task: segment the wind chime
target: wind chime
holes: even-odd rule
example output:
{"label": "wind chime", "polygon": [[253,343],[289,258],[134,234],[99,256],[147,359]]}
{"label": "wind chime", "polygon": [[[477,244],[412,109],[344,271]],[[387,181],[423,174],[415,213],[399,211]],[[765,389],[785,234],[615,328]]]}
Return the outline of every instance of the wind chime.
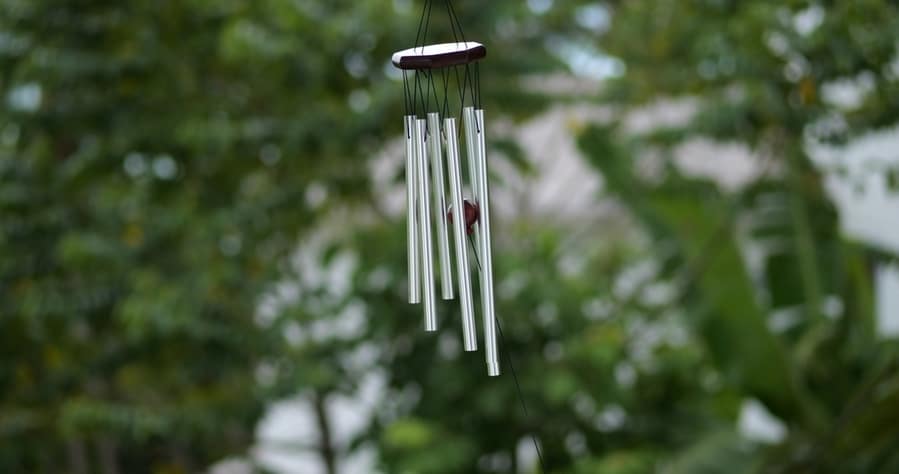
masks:
{"label": "wind chime", "polygon": [[[478,347],[468,245],[473,245],[479,276],[480,297],[488,376],[498,376],[500,372],[497,342],[491,245],[489,191],[485,139],[485,117],[480,98],[479,61],[486,57],[486,48],[482,44],[466,40],[457,16],[449,0],[444,0],[455,42],[425,45],[434,1],[426,0],[414,47],[393,54],[392,63],[403,72],[406,111],[404,119],[407,197],[407,227],[409,304],[423,303],[425,331],[437,331],[437,325],[433,228],[435,228],[442,298],[447,301],[454,298],[449,225],[451,224],[462,324],[463,346],[466,351],[476,351]],[[461,137],[457,121],[451,114],[450,84],[454,79],[462,120]],[[462,180],[461,142],[467,157],[468,184]],[[449,197],[447,206],[447,175]]]}

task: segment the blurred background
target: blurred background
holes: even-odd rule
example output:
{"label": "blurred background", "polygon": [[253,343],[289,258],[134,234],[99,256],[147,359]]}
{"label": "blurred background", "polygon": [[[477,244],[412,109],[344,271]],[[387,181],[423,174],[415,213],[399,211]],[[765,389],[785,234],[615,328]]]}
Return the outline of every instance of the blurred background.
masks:
{"label": "blurred background", "polygon": [[[417,0],[68,0],[0,0],[0,473],[188,473],[408,474],[541,472],[532,438],[539,442],[548,473],[899,473],[899,7],[888,1],[586,0],[455,0],[466,36],[489,46],[480,71],[489,126],[497,309],[530,413],[523,414],[505,358],[503,377],[488,379],[482,353],[463,353],[457,302],[439,302],[440,333],[422,332],[420,307],[407,305],[401,75],[388,63],[391,52],[412,46],[424,2]],[[450,19],[435,8],[428,41],[451,40]]]}

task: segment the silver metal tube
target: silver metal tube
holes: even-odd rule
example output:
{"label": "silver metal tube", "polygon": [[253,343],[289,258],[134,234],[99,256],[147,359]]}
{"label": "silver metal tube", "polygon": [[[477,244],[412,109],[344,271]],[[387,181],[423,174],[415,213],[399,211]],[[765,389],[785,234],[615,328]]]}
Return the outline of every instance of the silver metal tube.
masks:
{"label": "silver metal tube", "polygon": [[426,121],[422,119],[416,119],[413,134],[415,145],[418,199],[419,221],[418,232],[420,237],[421,247],[420,251],[422,271],[422,285],[424,308],[424,325],[426,331],[437,331],[436,305],[433,265],[433,247],[431,231],[431,216],[429,202],[429,188],[426,137]]}
{"label": "silver metal tube", "polygon": [[[478,161],[478,148],[474,107],[463,107],[463,124],[466,141],[466,148],[468,160],[469,181],[472,194],[472,203],[480,207],[480,191],[477,177]],[[478,240],[480,233],[480,225],[476,224],[473,228],[474,236],[475,240]],[[480,257],[480,246],[475,245],[475,251],[480,263],[484,262]]]}
{"label": "silver metal tube", "polygon": [[421,282],[419,265],[420,261],[419,253],[418,222],[416,205],[417,199],[417,182],[416,159],[414,143],[415,116],[405,116],[404,119],[407,197],[407,228],[408,296],[409,304],[416,304],[420,302],[420,294]]}
{"label": "silver metal tube", "polygon": [[433,202],[435,217],[437,225],[438,254],[440,263],[442,296],[444,300],[453,300],[452,265],[450,259],[450,254],[448,225],[446,217],[446,208],[444,168],[442,148],[442,139],[440,131],[440,118],[438,113],[428,113],[428,142],[431,161],[431,169],[433,185]]}
{"label": "silver metal tube", "polygon": [[479,198],[479,192],[476,172],[477,168],[478,150],[477,138],[475,130],[476,126],[475,121],[475,113],[473,107],[465,107],[463,110],[463,122],[466,144],[466,149],[468,161],[469,183],[471,188],[472,196],[472,203],[477,202]]}
{"label": "silver metal tube", "polygon": [[479,231],[480,262],[482,267],[481,276],[481,295],[483,310],[484,333],[488,371],[488,376],[499,376],[500,368],[497,347],[495,310],[494,305],[494,293],[490,228],[490,217],[488,179],[485,138],[485,122],[483,109],[477,109],[476,114],[476,127],[475,132],[477,139],[478,160],[477,173],[479,208],[480,212]]}
{"label": "silver metal tube", "polygon": [[477,334],[475,326],[472,291],[464,215],[464,207],[462,195],[462,182],[456,123],[455,118],[445,118],[444,123],[444,130],[447,140],[447,167],[449,176],[450,196],[452,204],[454,238],[461,310],[462,318],[463,344],[465,351],[477,351]]}

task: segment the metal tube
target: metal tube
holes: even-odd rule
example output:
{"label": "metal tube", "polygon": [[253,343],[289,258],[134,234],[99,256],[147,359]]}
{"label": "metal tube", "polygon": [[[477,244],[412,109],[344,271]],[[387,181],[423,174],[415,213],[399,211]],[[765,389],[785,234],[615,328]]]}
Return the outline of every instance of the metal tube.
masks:
{"label": "metal tube", "polygon": [[481,295],[483,310],[484,333],[488,371],[488,376],[498,376],[500,372],[496,334],[496,324],[494,302],[494,291],[492,267],[488,179],[485,138],[485,122],[483,109],[477,109],[476,115],[477,161],[477,175],[480,218],[479,225],[479,237],[481,272]]}
{"label": "metal tube", "polygon": [[440,131],[440,118],[438,113],[428,113],[428,140],[431,163],[431,168],[433,184],[433,203],[435,216],[437,224],[438,254],[440,262],[442,297],[445,301],[453,299],[452,267],[450,259],[450,252],[448,232],[448,225],[446,217],[446,208],[444,168],[442,149],[442,139]]}
{"label": "metal tube", "polygon": [[477,168],[477,157],[478,151],[477,138],[475,130],[475,115],[474,108],[470,106],[463,108],[463,124],[466,142],[466,147],[468,162],[469,182],[472,194],[472,202],[477,202],[479,198],[479,192],[476,172]]}
{"label": "metal tube", "polygon": [[420,293],[421,283],[419,263],[419,245],[416,202],[417,198],[417,183],[416,160],[414,138],[415,116],[405,116],[404,119],[407,197],[407,247],[408,277],[408,300],[410,304],[416,304],[420,302]]}
{"label": "metal tube", "polygon": [[437,323],[435,303],[436,298],[435,291],[433,265],[433,247],[431,231],[431,216],[429,202],[429,188],[427,154],[427,150],[425,142],[426,134],[426,121],[422,119],[416,119],[413,134],[415,145],[418,199],[419,221],[418,231],[421,244],[420,254],[421,258],[424,311],[424,323],[425,331],[437,331]]}
{"label": "metal tube", "polygon": [[[478,159],[478,147],[477,140],[474,107],[463,107],[463,124],[466,141],[466,148],[468,160],[469,181],[472,194],[472,203],[480,207],[480,193],[479,184],[477,179]],[[480,225],[476,224],[473,228],[474,237],[477,242],[480,233]],[[475,245],[475,251],[480,263],[482,263],[480,246]]]}
{"label": "metal tube", "polygon": [[444,123],[444,130],[447,140],[447,166],[449,177],[450,195],[453,213],[453,227],[461,311],[462,316],[463,344],[465,351],[477,351],[477,337],[473,304],[472,291],[464,215],[464,207],[462,195],[462,183],[456,124],[455,118],[445,118]]}

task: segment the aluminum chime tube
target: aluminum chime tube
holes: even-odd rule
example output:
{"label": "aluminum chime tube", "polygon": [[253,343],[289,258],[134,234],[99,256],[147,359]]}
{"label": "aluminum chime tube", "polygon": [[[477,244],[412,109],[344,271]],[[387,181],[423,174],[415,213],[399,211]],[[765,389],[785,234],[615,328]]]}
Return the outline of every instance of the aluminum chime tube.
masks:
{"label": "aluminum chime tube", "polygon": [[426,137],[426,119],[416,119],[413,134],[415,156],[417,193],[418,199],[418,233],[421,245],[420,252],[422,270],[421,275],[421,284],[423,292],[424,312],[424,327],[426,331],[432,332],[437,330],[436,301],[433,266],[433,246],[431,230],[431,215],[429,203],[429,188]]}
{"label": "aluminum chime tube", "polygon": [[406,166],[407,204],[407,245],[408,253],[407,257],[408,265],[408,300],[410,304],[416,304],[420,302],[420,292],[421,286],[418,229],[416,204],[417,200],[417,189],[416,185],[417,179],[416,163],[417,159],[415,151],[414,140],[415,116],[407,115],[404,119]]}
{"label": "aluminum chime tube", "polygon": [[469,181],[472,192],[474,202],[478,202],[479,196],[478,182],[476,173],[478,156],[478,147],[476,146],[475,117],[474,108],[469,106],[463,109],[463,120],[466,142],[466,148],[468,160]]}
{"label": "aluminum chime tube", "polygon": [[[469,183],[471,188],[472,196],[472,203],[479,207],[480,205],[480,194],[479,185],[477,177],[478,157],[478,149],[476,144],[475,119],[474,107],[463,107],[463,124],[466,142],[466,148],[468,160]],[[476,242],[481,234],[480,227],[480,221],[473,229]],[[481,250],[479,245],[475,245],[475,252],[478,258],[478,262],[482,264],[481,255]]]}
{"label": "aluminum chime tube", "polygon": [[447,221],[445,217],[446,210],[444,167],[442,149],[442,139],[440,131],[440,117],[438,113],[428,113],[428,144],[430,149],[431,169],[433,184],[433,200],[434,212],[437,220],[438,254],[440,262],[442,297],[445,301],[453,299],[452,267],[450,260],[450,252]]}
{"label": "aluminum chime tube", "polygon": [[456,123],[456,119],[447,117],[444,121],[444,130],[447,141],[447,166],[448,170],[451,201],[452,205],[454,238],[461,310],[462,315],[463,343],[465,351],[477,351],[477,340],[468,254],[468,246],[466,238],[466,228],[462,190],[461,166],[460,162]]}
{"label": "aluminum chime tube", "polygon": [[481,291],[486,358],[489,376],[500,376],[500,367],[497,347],[492,260],[490,225],[490,214],[487,163],[486,164],[485,124],[483,108],[475,111],[476,127],[475,131],[477,151],[477,169],[476,173],[480,213],[479,218],[479,240],[481,271]]}

